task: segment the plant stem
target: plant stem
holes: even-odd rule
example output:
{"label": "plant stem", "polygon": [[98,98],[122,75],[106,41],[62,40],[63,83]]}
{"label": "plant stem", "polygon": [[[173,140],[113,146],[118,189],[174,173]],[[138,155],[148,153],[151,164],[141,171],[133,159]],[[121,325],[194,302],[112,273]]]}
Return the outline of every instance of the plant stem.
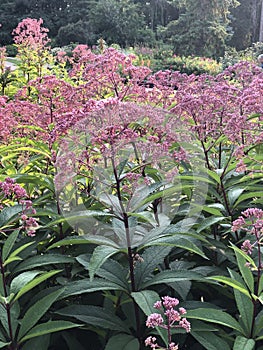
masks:
{"label": "plant stem", "polygon": [[[111,161],[113,169],[114,177],[115,177],[117,194],[122,214],[125,230],[127,246],[127,254],[128,258],[129,268],[131,283],[131,290],[132,292],[136,292],[136,288],[134,270],[134,262],[130,236],[129,222],[129,218],[122,201],[121,190],[120,185],[121,187],[121,182],[117,173],[116,165],[115,164],[114,157],[111,157]],[[136,324],[136,335],[140,343],[142,342],[140,334],[140,319],[139,308],[136,302],[133,300]]]}

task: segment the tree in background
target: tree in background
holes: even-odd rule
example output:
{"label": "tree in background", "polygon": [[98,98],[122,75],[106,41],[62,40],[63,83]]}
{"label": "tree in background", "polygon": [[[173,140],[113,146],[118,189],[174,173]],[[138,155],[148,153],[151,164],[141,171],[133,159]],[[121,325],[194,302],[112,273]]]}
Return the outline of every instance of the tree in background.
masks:
{"label": "tree in background", "polygon": [[240,4],[241,5],[231,10],[231,13],[233,17],[231,24],[233,28],[233,35],[229,43],[230,45],[235,47],[238,50],[242,50],[252,45],[252,43],[260,41],[259,34],[260,13],[262,0],[239,0]]}
{"label": "tree in background", "polygon": [[168,23],[166,27],[159,28],[159,32],[164,41],[168,41],[173,45],[175,53],[186,55],[195,55],[213,57],[217,57],[223,55],[227,40],[231,37],[230,18],[230,9],[233,7],[238,6],[239,2],[234,0],[178,0],[176,2],[180,10],[179,18]]}

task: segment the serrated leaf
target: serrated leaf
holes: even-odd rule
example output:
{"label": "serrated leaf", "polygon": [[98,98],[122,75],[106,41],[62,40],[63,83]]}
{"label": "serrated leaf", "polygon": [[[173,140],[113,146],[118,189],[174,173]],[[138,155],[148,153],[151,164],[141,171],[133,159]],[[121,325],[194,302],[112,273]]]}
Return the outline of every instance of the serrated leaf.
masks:
{"label": "serrated leaf", "polygon": [[67,238],[53,244],[47,249],[49,250],[55,248],[57,248],[62,246],[84,244],[91,244],[89,243],[100,245],[105,245],[116,248],[117,250],[120,246],[117,244],[112,240],[105,237],[98,236],[94,235],[83,235],[85,236]]}
{"label": "serrated leaf", "polygon": [[60,315],[69,317],[73,317],[82,322],[88,324],[101,328],[118,331],[126,333],[130,333],[129,329],[121,319],[109,310],[98,306],[90,305],[71,305],[57,311],[55,312]]}
{"label": "serrated leaf", "polygon": [[172,248],[173,247],[165,247],[159,246],[161,247],[152,246],[154,247],[150,247],[145,250],[141,257],[142,258],[142,262],[138,262],[136,265],[135,272],[135,279],[136,287],[139,291],[142,283],[151,275],[154,270],[159,264],[163,263],[164,259],[170,252]]}
{"label": "serrated leaf", "polygon": [[211,227],[212,226],[217,223],[221,222],[227,218],[223,216],[217,217],[212,216],[212,217],[207,218],[202,221],[200,225],[197,229],[198,234],[199,233],[207,228]]}
{"label": "serrated leaf", "polygon": [[69,297],[67,296],[77,295],[94,292],[108,290],[116,290],[125,291],[127,290],[123,288],[117,284],[103,279],[94,278],[94,280],[90,282],[90,279],[85,279],[77,281],[70,282],[65,285],[64,287],[64,291],[61,296],[60,299],[65,298]]}
{"label": "serrated leaf", "polygon": [[201,332],[191,331],[191,334],[205,349],[210,350],[231,350],[228,344],[220,337],[216,336],[215,333],[211,332],[204,331]]}
{"label": "serrated leaf", "polygon": [[14,278],[11,283],[10,288],[10,293],[16,294],[17,293],[28,283],[33,280],[36,276],[40,274],[43,271],[28,271],[23,273],[22,273]]}
{"label": "serrated leaf", "polygon": [[244,254],[241,254],[239,249],[235,249],[235,254],[237,259],[239,270],[240,271],[244,281],[251,292],[252,293],[254,293],[254,278],[252,273],[249,267],[245,265],[247,260],[245,258],[243,255]]}
{"label": "serrated leaf", "polygon": [[245,188],[233,188],[229,190],[227,194],[230,206],[232,206],[240,195],[244,192]]}
{"label": "serrated leaf", "polygon": [[46,272],[35,278],[31,281],[22,287],[16,295],[14,299],[14,301],[18,300],[20,297],[44,281],[57,274],[61,272],[61,270],[53,270],[55,271]]}
{"label": "serrated leaf", "polygon": [[206,278],[208,279],[220,282],[234,288],[238,290],[242,293],[249,297],[250,295],[249,291],[248,290],[245,285],[239,282],[235,281],[230,278],[222,276],[212,276]]}
{"label": "serrated leaf", "polygon": [[122,350],[140,350],[140,345],[138,339],[137,339],[130,335],[124,334],[117,334],[119,335],[112,336],[109,340],[106,345],[105,350],[117,350],[115,349]]}
{"label": "serrated leaf", "polygon": [[204,308],[200,308],[198,309],[192,310],[188,310],[187,313],[187,319],[191,319],[192,318],[201,320],[229,327],[229,328],[234,329],[242,333],[242,329],[238,322],[231,316],[225,312],[221,310],[212,309]]}
{"label": "serrated leaf", "polygon": [[[240,315],[240,323],[244,329],[243,334],[244,335],[249,337],[250,335],[253,320],[254,314],[254,306],[250,296],[249,297],[245,295],[236,289],[234,287],[234,291],[235,299]],[[233,271],[230,270],[229,272],[232,279],[238,281],[239,283],[243,283],[243,281],[241,277],[237,272]]]}
{"label": "serrated leaf", "polygon": [[92,281],[97,271],[106,260],[110,257],[118,252],[118,249],[111,247],[102,245],[95,248],[91,257],[89,264],[89,268],[90,280]]}
{"label": "serrated leaf", "polygon": [[18,335],[18,341],[35,325],[48,310],[51,306],[57,299],[62,293],[63,291],[64,290],[60,289],[44,297],[28,309],[25,314],[21,321],[21,324],[20,329]]}
{"label": "serrated leaf", "polygon": [[2,251],[2,255],[3,263],[5,262],[14,245],[19,234],[19,230],[15,230],[7,239],[4,244]]}
{"label": "serrated leaf", "polygon": [[22,343],[27,340],[36,337],[56,332],[63,330],[68,329],[74,328],[82,326],[81,324],[75,324],[71,322],[67,321],[48,321],[48,322],[38,325],[31,329],[27,334],[27,335],[20,339],[20,343]]}
{"label": "serrated leaf", "polygon": [[16,266],[15,271],[16,273],[24,270],[28,270],[33,269],[37,267],[54,264],[60,264],[73,263],[75,259],[71,257],[58,254],[44,254],[42,255],[37,255],[33,257],[31,257],[23,261],[19,264]]}

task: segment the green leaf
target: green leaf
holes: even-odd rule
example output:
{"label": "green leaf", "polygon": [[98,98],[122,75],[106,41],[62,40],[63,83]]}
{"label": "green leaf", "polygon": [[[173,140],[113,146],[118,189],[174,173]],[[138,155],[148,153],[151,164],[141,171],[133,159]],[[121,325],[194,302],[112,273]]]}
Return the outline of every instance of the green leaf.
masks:
{"label": "green leaf", "polygon": [[208,322],[214,323],[229,327],[229,328],[234,329],[242,333],[242,329],[238,322],[231,316],[225,312],[221,310],[214,309],[208,308],[200,308],[198,309],[192,310],[188,310],[186,315],[187,319],[191,319],[192,318],[202,320]]}
{"label": "green leaf", "polygon": [[14,245],[19,234],[19,231],[21,230],[15,230],[7,239],[4,244],[2,251],[2,257],[4,263],[6,260]]}
{"label": "green leaf", "polygon": [[53,270],[55,271],[46,272],[35,278],[31,281],[23,286],[17,294],[14,299],[14,301],[18,300],[20,297],[44,281],[48,279],[56,274],[60,273],[63,270]]}
{"label": "green leaf", "polygon": [[35,243],[36,242],[31,242],[27,243],[21,246],[12,252],[9,257],[5,262],[5,265],[9,264],[10,262],[14,261],[14,258],[17,258],[17,255],[31,245]]}
{"label": "green leaf", "polygon": [[251,293],[254,293],[254,278],[252,273],[249,267],[245,265],[246,263],[246,259],[237,251],[239,250],[235,250],[235,252],[239,268],[239,269],[244,280]]}
{"label": "green leaf", "polygon": [[60,264],[73,263],[75,259],[74,258],[58,254],[50,254],[44,253],[46,254],[38,255],[34,256],[27,259],[18,264],[14,270],[16,273],[24,270],[28,270],[33,269],[37,267],[41,267],[45,265],[58,264]]}
{"label": "green leaf", "polygon": [[48,350],[48,349],[50,342],[50,334],[46,334],[48,335],[42,335],[42,336],[37,338],[33,338],[27,341],[26,342],[23,346],[22,350],[30,350],[34,349],[41,350]]}
{"label": "green leaf", "polygon": [[119,335],[115,335],[110,338],[106,345],[105,350],[140,350],[140,345],[138,339],[137,339],[130,335],[126,334],[117,334]]}
{"label": "green leaf", "polygon": [[231,247],[235,252],[236,256],[237,254],[242,257],[249,263],[251,268],[257,270],[257,267],[254,261],[250,256],[233,244],[231,242]]}
{"label": "green leaf", "polygon": [[214,332],[206,332],[208,331],[197,332],[192,330],[191,333],[191,334],[205,349],[210,350],[231,350],[228,344],[220,337],[214,334]]}
{"label": "green leaf", "polygon": [[57,332],[62,330],[74,328],[82,326],[81,324],[75,324],[71,322],[67,321],[48,321],[48,322],[38,325],[31,329],[27,334],[27,335],[20,339],[19,343],[21,343],[29,339],[36,337],[41,336],[52,333]]}
{"label": "green leaf", "polygon": [[240,336],[238,336],[235,341],[234,345],[233,350],[253,350],[255,347],[256,342],[252,339],[248,339],[244,337]]}
{"label": "green leaf", "polygon": [[184,250],[189,251],[196,254],[201,256],[206,259],[208,259],[207,258],[200,248],[194,243],[192,237],[189,237],[178,234],[174,234],[176,235],[157,238],[146,243],[144,246],[145,247],[156,245],[161,246],[169,246],[181,248]]}
{"label": "green leaf", "polygon": [[85,211],[80,211],[72,215],[60,218],[53,221],[42,227],[44,228],[48,228],[61,223],[66,222],[70,224],[74,223],[78,223],[82,221],[80,220],[84,220],[89,217],[98,217],[102,216],[107,217],[112,217],[113,215],[109,213],[103,211],[99,211],[83,210]]}
{"label": "green leaf", "polygon": [[[97,275],[100,277],[104,278],[109,281],[115,283],[125,290],[129,292],[129,285],[127,277],[128,273],[128,269],[115,260],[111,259],[107,259],[103,265],[97,270]],[[89,268],[90,254],[82,254],[75,259],[88,270]]]}
{"label": "green leaf", "polygon": [[22,205],[14,205],[16,206],[6,207],[0,212],[0,227],[2,227],[6,225],[19,216],[17,214],[21,213],[22,209]]}
{"label": "green leaf", "polygon": [[11,342],[8,343],[0,341],[0,349],[7,347],[10,343]]}
{"label": "green leaf", "polygon": [[113,247],[117,249],[119,248],[118,244],[117,244],[112,240],[105,237],[93,235],[83,235],[85,236],[80,236],[68,238],[62,240],[51,245],[48,249],[49,250],[54,248],[58,248],[62,246],[72,245],[85,244],[91,244],[89,243],[100,245],[105,245]]}
{"label": "green leaf", "polygon": [[221,217],[216,217],[212,216],[212,217],[207,218],[203,220],[197,229],[198,234],[199,233],[207,228],[211,227],[213,225],[226,219],[226,217],[220,216]]}
{"label": "green leaf", "polygon": [[135,273],[135,277],[136,289],[140,290],[140,287],[142,283],[146,281],[149,277],[153,277],[151,275],[155,268],[164,261],[165,257],[169,254],[172,248],[173,247],[167,246],[169,247],[157,246],[158,247],[154,246],[145,250],[141,257],[143,259],[141,263],[136,264]]}
{"label": "green leaf", "polygon": [[77,281],[70,282],[64,285],[65,288],[64,291],[59,299],[66,298],[69,296],[75,295],[79,295],[85,293],[90,293],[99,291],[110,290],[116,290],[125,291],[127,290],[123,288],[117,284],[106,280],[104,279],[100,279],[94,278],[94,280],[90,282],[90,279],[85,279]]}
{"label": "green leaf", "polygon": [[43,272],[41,271],[29,271],[22,273],[14,278],[11,283],[10,288],[10,293],[16,294],[17,293],[28,283],[34,279],[35,277],[41,273]]}
{"label": "green leaf", "polygon": [[197,273],[187,270],[181,271],[165,270],[167,271],[162,271],[154,276],[149,280],[144,283],[141,287],[141,289],[145,289],[152,285],[161,284],[171,283],[174,282],[187,281],[191,280],[202,281],[204,282],[206,279],[201,275]]}
{"label": "green leaf", "polygon": [[56,313],[63,316],[72,317],[76,318],[78,320],[96,327],[103,328],[111,330],[114,330],[126,333],[130,333],[129,329],[121,319],[109,310],[98,306],[90,305],[71,305],[57,311]]}
{"label": "green leaf", "polygon": [[90,260],[89,267],[89,272],[91,281],[92,281],[97,271],[106,260],[110,257],[118,252],[119,251],[115,248],[107,246],[101,245],[103,246],[97,246],[94,250]]}
{"label": "green leaf", "polygon": [[263,192],[261,191],[254,191],[256,192],[250,191],[248,194],[247,192],[239,196],[239,197],[235,203],[234,208],[238,206],[241,202],[246,200],[249,199],[258,198],[256,197],[262,198],[263,194]]}
{"label": "green leaf", "polygon": [[[132,297],[142,310],[147,317],[151,314],[156,312],[156,309],[153,307],[156,301],[160,300],[160,299],[159,295],[155,292],[150,290],[143,290],[145,291],[131,293]],[[159,327],[156,328],[156,329],[158,333],[164,342],[166,345],[167,343],[167,331]]]}
{"label": "green leaf", "polygon": [[245,189],[243,188],[233,188],[229,190],[228,193],[227,193],[230,206],[232,206],[240,195],[244,192]]}
{"label": "green leaf", "polygon": [[238,290],[242,293],[249,297],[250,297],[250,294],[248,290],[245,285],[230,278],[222,276],[210,276],[212,277],[207,277],[207,279],[214,280],[222,283],[232,287]]}
{"label": "green leaf", "polygon": [[[241,324],[243,329],[244,329],[243,335],[249,337],[251,332],[254,314],[254,306],[250,296],[249,297],[245,295],[236,289],[234,287],[234,293],[236,302],[240,315],[240,324]],[[237,281],[241,283],[243,283],[243,281],[241,277],[237,272],[229,270],[232,279]]]}
{"label": "green leaf", "polygon": [[34,326],[48,310],[51,306],[57,299],[62,293],[63,291],[64,290],[60,289],[44,297],[40,300],[36,302],[33,306],[28,309],[23,318],[21,321],[21,325],[18,336],[18,341]]}

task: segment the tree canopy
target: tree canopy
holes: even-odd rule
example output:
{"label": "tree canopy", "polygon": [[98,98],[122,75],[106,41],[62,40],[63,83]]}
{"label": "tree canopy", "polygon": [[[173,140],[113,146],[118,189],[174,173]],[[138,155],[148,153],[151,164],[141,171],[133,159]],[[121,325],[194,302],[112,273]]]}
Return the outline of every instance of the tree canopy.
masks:
{"label": "tree canopy", "polygon": [[210,57],[219,57],[224,51],[227,44],[239,49],[243,49],[254,42],[258,41],[260,24],[261,0],[97,0],[1,0],[0,7],[0,45],[13,44],[12,31],[23,18],[43,18],[45,27],[49,28],[49,34],[53,46],[62,46],[74,42],[83,44],[94,45],[101,37],[109,44],[116,43],[123,47],[127,46],[140,45],[154,46],[159,43],[169,44],[175,53],[186,55],[202,55]]}

